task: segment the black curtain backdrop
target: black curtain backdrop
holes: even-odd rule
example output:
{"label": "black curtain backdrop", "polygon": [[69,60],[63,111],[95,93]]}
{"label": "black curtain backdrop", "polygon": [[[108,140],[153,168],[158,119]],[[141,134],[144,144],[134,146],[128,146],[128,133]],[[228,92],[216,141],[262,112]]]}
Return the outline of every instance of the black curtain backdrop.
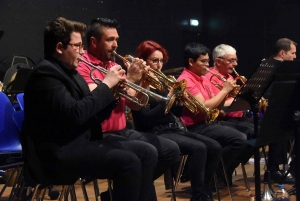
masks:
{"label": "black curtain backdrop", "polygon": [[[88,24],[92,18],[99,17],[117,18],[121,25],[118,31],[120,36],[119,45],[117,52],[122,55],[129,54],[133,55],[138,44],[144,40],[154,40],[164,46],[169,52],[170,59],[164,68],[168,69],[183,66],[182,55],[182,49],[189,42],[195,41],[204,44],[212,50],[217,44],[226,43],[236,48],[239,60],[238,73],[248,76],[259,63],[262,58],[268,57],[272,46],[278,38],[287,37],[300,43],[300,3],[290,0],[259,0],[229,1],[174,0],[170,1],[162,0],[134,0],[130,1],[116,0],[44,0],[0,0],[0,30],[4,30],[4,34],[0,41],[0,61],[7,57],[6,61],[0,65],[0,81],[2,81],[5,72],[12,62],[11,58],[15,55],[23,55],[29,57],[35,62],[43,56],[43,29],[49,21],[60,16]],[[190,18],[199,19],[199,27],[189,27]]]}

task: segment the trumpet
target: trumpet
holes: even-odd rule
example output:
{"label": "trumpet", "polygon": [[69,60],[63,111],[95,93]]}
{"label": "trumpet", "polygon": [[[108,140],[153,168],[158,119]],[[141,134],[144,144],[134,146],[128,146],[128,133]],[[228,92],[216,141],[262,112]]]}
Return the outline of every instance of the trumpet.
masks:
{"label": "trumpet", "polygon": [[180,97],[181,101],[185,106],[188,109],[194,114],[196,115],[197,114],[200,112],[202,112],[206,114],[206,120],[205,118],[206,123],[209,123],[215,121],[218,116],[220,111],[219,110],[218,108],[211,110],[205,106],[202,102],[195,98],[189,91],[185,90],[186,95],[189,97],[185,98],[182,96]]}
{"label": "trumpet", "polygon": [[[217,109],[211,110],[208,108],[201,102],[194,97],[186,88],[186,80],[182,80],[178,82],[175,77],[171,75],[167,76],[163,73],[159,71],[152,70],[156,72],[156,76],[159,77],[157,78],[166,84],[166,86],[171,87],[174,89],[174,94],[171,98],[171,99],[170,103],[166,106],[165,113],[167,113],[170,109],[171,108],[174,101],[174,99],[178,99],[185,107],[195,115],[199,113],[199,112],[203,112],[206,116],[206,122],[209,123],[215,121],[219,114],[219,110]],[[186,97],[184,94],[185,92],[187,95]]]}
{"label": "trumpet", "polygon": [[234,74],[235,72],[236,78],[235,79],[236,81],[239,80],[241,81],[243,85],[247,82],[247,78],[243,76],[240,76],[235,69],[234,67],[233,70]]}
{"label": "trumpet", "polygon": [[[122,92],[120,92],[114,89],[114,93],[142,107],[148,105],[149,97],[151,97],[157,101],[160,102],[167,104],[170,102],[170,98],[161,96],[143,88],[129,81],[126,81],[121,83],[128,87],[133,89],[138,92],[142,94],[144,98],[140,98],[144,100],[144,102],[142,102],[137,98],[135,97]],[[90,72],[90,76],[93,81],[97,84],[100,84],[102,81],[98,78],[93,77],[93,73],[96,69],[97,70],[105,74],[107,74],[108,70],[100,66],[96,66],[88,62],[81,58],[78,58],[78,60],[84,63],[93,68]]]}
{"label": "trumpet", "polygon": [[[146,78],[147,78],[151,85],[159,91],[161,92],[164,91],[164,87],[160,81],[155,77],[148,73],[145,73]],[[114,51],[113,50],[114,55],[115,55],[119,58],[124,62],[132,63],[131,62],[131,60],[135,57],[133,57],[130,55],[125,55],[124,57],[118,54]],[[158,71],[154,71],[156,70],[150,68],[149,71],[153,73],[154,75],[159,76],[158,73]],[[145,68],[148,66],[144,65],[142,66]]]}
{"label": "trumpet", "polygon": [[[258,106],[261,111],[265,112],[268,105],[268,99],[267,99],[263,97],[262,96],[258,103]],[[240,76],[234,68],[233,67],[233,72],[234,72],[236,76],[235,80],[239,80],[241,81],[243,85],[247,82],[247,78],[243,77],[245,76]]]}
{"label": "trumpet", "polygon": [[[223,86],[215,82],[213,82],[213,77],[215,77],[224,82],[226,82],[226,79],[217,74],[216,74],[212,72],[211,72],[209,68],[206,68],[207,71],[213,75],[210,77],[210,81],[214,86],[220,90],[224,89],[223,88]],[[234,97],[232,98],[237,97],[235,96],[239,93],[240,87],[236,87],[238,88],[234,88],[228,95],[230,97]]]}

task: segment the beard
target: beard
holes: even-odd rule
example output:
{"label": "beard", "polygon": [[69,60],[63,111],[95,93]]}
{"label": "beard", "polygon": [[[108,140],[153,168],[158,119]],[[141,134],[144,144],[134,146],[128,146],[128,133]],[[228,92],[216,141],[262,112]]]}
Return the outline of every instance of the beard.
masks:
{"label": "beard", "polygon": [[111,61],[115,62],[116,58],[115,54],[112,53],[110,56],[110,61]]}

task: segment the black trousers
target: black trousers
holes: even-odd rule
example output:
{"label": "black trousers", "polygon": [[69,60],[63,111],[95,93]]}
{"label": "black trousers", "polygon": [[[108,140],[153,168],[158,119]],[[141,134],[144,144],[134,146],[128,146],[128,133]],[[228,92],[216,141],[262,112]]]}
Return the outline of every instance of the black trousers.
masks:
{"label": "black trousers", "polygon": [[133,140],[136,140],[145,142],[149,143],[154,146],[157,150],[158,156],[158,160],[153,175],[153,180],[156,180],[158,178],[179,161],[180,157],[180,153],[178,145],[174,142],[172,141],[156,135],[152,133],[139,132],[131,129],[123,129],[123,130],[115,132],[105,133],[103,135],[104,139],[111,135],[120,136]]}
{"label": "black trousers", "polygon": [[226,122],[225,126],[228,126],[232,128],[236,129],[241,132],[245,134],[246,134],[248,140],[252,139],[256,139],[257,137],[255,133],[254,132],[254,124],[250,122],[249,122],[248,118],[228,118],[227,120],[221,121],[220,122],[222,125],[222,122]]}
{"label": "black trousers", "polygon": [[155,190],[153,184],[153,178],[152,174],[157,162],[157,152],[154,146],[144,142],[132,140],[117,136],[108,136],[103,140],[94,140],[79,150],[76,150],[76,147],[66,146],[61,149],[59,155],[61,159],[60,167],[62,167],[59,172],[58,176],[67,174],[80,175],[80,177],[89,177],[101,179],[113,179],[113,200],[120,201],[152,201],[156,200]]}
{"label": "black trousers", "polygon": [[210,188],[214,173],[218,165],[221,154],[222,148],[220,144],[216,141],[204,136],[195,133],[183,131],[178,129],[179,130],[165,130],[157,131],[156,134],[160,136],[171,140],[177,143],[179,147],[182,154],[188,155],[189,159],[189,172],[193,194],[194,197],[200,194],[205,194],[206,195],[210,192]]}
{"label": "black trousers", "polygon": [[226,126],[227,122],[221,122],[218,121],[207,124],[205,123],[192,125],[187,127],[190,132],[194,132],[195,133],[206,136],[219,142],[222,147],[222,156],[224,163],[226,169],[228,174],[232,174],[231,170],[232,172],[233,165],[237,159],[241,154],[247,146],[246,140],[247,138],[246,134],[243,133],[229,126]]}
{"label": "black trousers", "polygon": [[[255,139],[257,138],[257,134],[254,133],[254,124],[250,122],[248,118],[230,118],[224,121],[219,121],[219,122],[221,125],[230,127],[235,129],[243,133],[247,136],[247,140]],[[254,147],[247,145],[245,149],[242,152],[237,158],[232,165],[231,170],[232,171],[234,171],[235,167],[239,165],[241,163],[246,164],[254,153]]]}

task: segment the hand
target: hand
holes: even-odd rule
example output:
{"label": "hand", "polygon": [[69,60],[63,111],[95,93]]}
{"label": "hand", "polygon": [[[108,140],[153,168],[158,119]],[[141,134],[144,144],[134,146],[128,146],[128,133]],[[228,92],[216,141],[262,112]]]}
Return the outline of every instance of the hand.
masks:
{"label": "hand", "polygon": [[[124,82],[119,82],[118,84],[113,87],[113,91],[115,91],[116,93],[116,91],[123,94],[127,94],[127,89],[129,89],[125,86]],[[115,98],[119,98],[121,96],[117,93],[115,94]]]}
{"label": "hand", "polygon": [[227,82],[224,82],[223,86],[223,90],[224,90],[228,93],[234,89],[235,88],[239,87],[239,85],[236,85],[236,81],[231,78],[230,78],[225,81]]}
{"label": "hand", "polygon": [[219,117],[224,117],[228,114],[223,110],[220,110],[219,115]]}
{"label": "hand", "polygon": [[134,58],[130,66],[126,65],[125,65],[127,68],[127,80],[128,80],[135,83],[135,82],[139,81],[142,77],[144,69],[144,61],[142,59]]}
{"label": "hand", "polygon": [[116,65],[109,69],[103,81],[102,82],[106,84],[109,88],[113,88],[115,86],[120,82],[125,81],[125,75],[124,77],[125,71],[126,70],[123,70],[121,66],[117,65]]}
{"label": "hand", "polygon": [[170,98],[171,97],[174,95],[174,89],[172,87],[168,87],[169,92],[167,96]]}

